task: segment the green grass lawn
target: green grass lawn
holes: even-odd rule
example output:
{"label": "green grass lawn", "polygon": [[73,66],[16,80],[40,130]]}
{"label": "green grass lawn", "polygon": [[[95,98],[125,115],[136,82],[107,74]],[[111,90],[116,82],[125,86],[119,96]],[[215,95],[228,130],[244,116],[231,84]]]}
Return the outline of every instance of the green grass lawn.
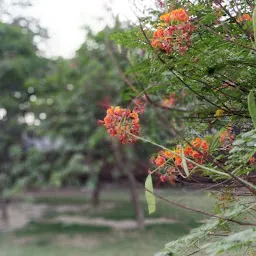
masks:
{"label": "green grass lawn", "polygon": [[[68,227],[64,227],[58,224],[59,229],[56,230],[57,225],[43,227],[38,223],[33,226],[34,227],[31,231],[31,226],[16,233],[16,235],[13,234],[8,237],[0,236],[0,256],[16,256],[53,255],[68,255],[77,256],[81,255],[86,256],[92,255],[99,256],[117,256],[121,255],[128,256],[137,255],[139,256],[152,255],[157,251],[161,249],[163,245],[171,240],[175,239],[189,231],[187,228],[178,224],[169,224],[149,226],[143,231],[137,231],[133,230],[125,231],[109,231],[105,228],[89,228],[85,225],[71,225]],[[72,240],[76,240],[76,239],[80,240],[81,244],[72,244]],[[25,237],[28,241],[23,244],[20,244],[20,240],[24,239]],[[62,244],[58,238],[58,236],[64,236]]]}
{"label": "green grass lawn", "polygon": [[[114,203],[114,207],[103,209],[100,206],[98,209],[90,208],[89,210],[76,212],[71,212],[65,211],[60,214],[63,215],[74,215],[90,217],[100,217],[111,220],[135,219],[135,214],[131,205],[129,195],[129,191],[121,191],[115,192],[111,191],[102,193],[101,200],[102,203]],[[148,218],[162,218],[160,217],[175,219],[178,221],[185,222],[197,221],[203,218],[201,214],[191,211],[187,211],[183,209],[173,206],[166,202],[164,202],[160,199],[156,198],[157,211],[149,216],[144,194],[141,192],[141,201],[143,208],[145,217]],[[174,190],[163,190],[158,192],[160,195],[179,203],[192,207],[212,212],[213,209],[214,199],[201,192],[196,192],[192,190]],[[85,196],[84,197],[78,196],[80,197],[45,197],[35,198],[33,202],[53,205],[79,205],[88,204],[89,198]],[[53,210],[46,213],[48,218],[52,218],[61,215],[58,213]]]}
{"label": "green grass lawn", "polygon": [[[203,219],[202,215],[193,212],[178,208],[157,199],[157,211],[153,215],[149,216],[147,212],[147,208],[143,194],[141,194],[141,200],[146,218],[156,218],[163,217],[177,220],[177,223],[167,224],[158,224],[146,226],[145,231],[131,230],[114,230],[106,226],[95,226],[92,221],[91,225],[54,222],[54,218],[61,216],[76,216],[90,218],[92,219],[98,217],[108,220],[114,220],[118,221],[122,220],[133,219],[134,215],[128,192],[124,191],[111,191],[103,193],[101,198],[102,204],[98,209],[90,208],[84,211],[62,212],[56,212],[53,208],[59,205],[75,205],[80,207],[87,204],[89,199],[81,196],[75,197],[46,197],[34,198],[33,204],[43,203],[49,206],[48,210],[41,219],[31,222],[26,226],[7,235],[3,233],[0,237],[0,256],[39,256],[43,255],[52,256],[81,256],[142,256],[153,255],[163,247],[165,243],[178,238],[183,235],[189,232],[190,229],[198,225],[199,221]],[[214,200],[210,198],[204,193],[196,193],[192,191],[176,190],[158,192],[166,197],[189,206],[206,210],[210,210],[213,206]],[[104,208],[106,204],[110,204],[113,206]],[[51,222],[45,222],[45,220],[51,220]]]}

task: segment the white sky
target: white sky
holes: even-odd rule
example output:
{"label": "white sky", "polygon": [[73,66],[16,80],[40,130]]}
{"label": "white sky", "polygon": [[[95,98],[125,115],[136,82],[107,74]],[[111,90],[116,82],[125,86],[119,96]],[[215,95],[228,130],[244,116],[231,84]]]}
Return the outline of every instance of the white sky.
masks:
{"label": "white sky", "polygon": [[111,3],[112,13],[120,15],[121,19],[132,19],[133,14],[129,0],[34,0],[33,7],[23,11],[23,14],[32,16],[40,20],[41,26],[47,28],[50,37],[44,50],[48,56],[55,56],[72,57],[78,48],[85,39],[85,33],[82,28],[83,26],[88,25],[97,32],[110,22],[110,18],[111,14],[107,12],[104,6],[107,3]]}

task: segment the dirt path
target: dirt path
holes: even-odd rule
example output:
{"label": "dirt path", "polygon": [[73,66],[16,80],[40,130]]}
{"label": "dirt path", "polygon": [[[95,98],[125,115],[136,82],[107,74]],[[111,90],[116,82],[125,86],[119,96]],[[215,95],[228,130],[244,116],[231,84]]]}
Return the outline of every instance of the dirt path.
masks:
{"label": "dirt path", "polygon": [[[69,212],[77,213],[82,212],[88,211],[92,206],[85,204],[81,206],[77,205],[60,205],[58,206],[42,204],[20,203],[11,204],[8,208],[9,218],[9,223],[4,223],[0,219],[0,231],[12,231],[23,227],[28,224],[32,220],[37,220],[44,221],[48,223],[56,223],[79,224],[83,224],[95,226],[106,226],[116,230],[127,229],[136,229],[136,221],[131,219],[121,220],[110,220],[102,218],[89,218],[85,216],[60,216],[48,219],[44,218],[45,213],[52,211],[60,213]],[[156,218],[152,219],[145,219],[145,225],[176,223],[177,221],[172,219],[160,218]],[[104,209],[111,208],[114,206],[108,203],[109,204],[104,205]]]}
{"label": "dirt path", "polygon": [[[136,221],[127,219],[128,220],[107,220],[103,218],[91,218],[75,216],[60,216],[47,221],[48,222],[60,222],[70,224],[83,224],[97,226],[106,226],[116,230],[133,229],[137,228],[137,224]],[[177,223],[177,221],[171,219],[161,218],[156,218],[152,219],[145,219],[145,225],[164,224]]]}
{"label": "dirt path", "polygon": [[37,205],[21,203],[16,203],[8,206],[8,214],[9,218],[8,223],[4,223],[0,217],[0,231],[12,231],[12,230],[20,228],[26,225],[29,221],[34,220],[36,220],[40,218],[47,208],[47,206],[45,205]]}

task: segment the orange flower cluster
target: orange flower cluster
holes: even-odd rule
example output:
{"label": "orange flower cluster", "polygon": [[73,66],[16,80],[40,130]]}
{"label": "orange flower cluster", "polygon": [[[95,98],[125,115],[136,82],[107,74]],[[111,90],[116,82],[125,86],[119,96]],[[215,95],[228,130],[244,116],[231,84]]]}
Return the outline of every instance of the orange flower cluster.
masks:
{"label": "orange flower cluster", "polygon": [[241,15],[241,16],[237,18],[237,22],[242,23],[240,22],[247,21],[251,21],[252,19],[252,17],[248,14],[245,14]]}
{"label": "orange flower cluster", "polygon": [[249,159],[249,163],[250,165],[254,165],[256,162],[256,160],[255,155],[253,156]]}
{"label": "orange flower cluster", "polygon": [[159,178],[160,178],[160,181],[164,183],[166,182],[170,182],[171,184],[175,184],[176,178],[177,178],[174,171],[175,171],[174,169],[170,169],[168,170],[169,172],[165,174],[161,174]]}
{"label": "orange flower cluster", "polygon": [[176,98],[174,93],[171,93],[169,96],[169,98],[165,99],[162,104],[162,106],[167,107],[171,107],[175,106],[176,102]]}
{"label": "orange flower cluster", "polygon": [[229,150],[231,150],[232,144],[235,139],[235,137],[232,133],[231,131],[231,127],[229,127],[224,131],[220,134],[219,142],[220,141],[222,145],[222,146],[228,149]]}
{"label": "orange flower cluster", "polygon": [[140,127],[138,114],[135,110],[131,111],[130,109],[123,109],[118,106],[116,107],[111,106],[107,111],[107,115],[105,116],[104,121],[99,121],[108,129],[108,133],[112,136],[117,136],[122,143],[124,144],[129,143],[134,143],[137,139],[132,135],[137,135],[137,137],[140,133]]}
{"label": "orange flower cluster", "polygon": [[151,158],[151,162],[154,166],[159,168],[157,172],[158,175],[161,182],[169,182],[174,185],[177,177],[176,175],[177,171],[176,171],[174,166],[173,165],[173,161],[170,161],[171,157],[173,154],[172,152],[168,151],[160,151],[155,159],[154,157]]}
{"label": "orange flower cluster", "polygon": [[164,21],[165,23],[176,22],[186,22],[190,19],[189,18],[185,10],[181,8],[174,10],[169,13],[161,15],[160,18],[160,20]]}
{"label": "orange flower cluster", "polygon": [[186,52],[191,44],[191,36],[196,27],[189,22],[189,18],[185,10],[180,8],[172,11],[170,13],[164,14],[160,16],[160,20],[164,22],[158,29],[154,32],[152,40],[152,48],[159,49],[166,52],[166,54],[170,54],[170,53],[175,51],[182,55]]}
{"label": "orange flower cluster", "polygon": [[[175,182],[176,176],[179,172],[183,170],[184,168],[182,161],[182,148],[178,145],[175,150],[171,151],[160,151],[156,158],[152,158],[151,161],[158,168],[158,172],[160,175],[160,179],[163,183],[163,181],[171,181],[172,185]],[[199,164],[203,164],[206,160],[208,154],[209,148],[207,141],[200,138],[196,138],[190,142],[190,145],[186,146],[183,151],[186,158],[190,159]],[[192,162],[187,161],[187,166],[189,170],[195,169],[195,164],[191,163]]]}
{"label": "orange flower cluster", "polygon": [[191,146],[187,146],[184,150],[184,153],[186,157],[188,157],[192,158],[195,162],[199,164],[203,164],[205,161],[208,153],[209,147],[209,145],[206,140],[204,140],[200,138],[197,138],[191,141]]}

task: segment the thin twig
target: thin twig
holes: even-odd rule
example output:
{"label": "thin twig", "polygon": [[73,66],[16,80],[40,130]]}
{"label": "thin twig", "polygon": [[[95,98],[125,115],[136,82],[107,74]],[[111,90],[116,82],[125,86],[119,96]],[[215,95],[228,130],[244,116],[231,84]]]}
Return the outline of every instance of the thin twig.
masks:
{"label": "thin twig", "polygon": [[159,195],[154,192],[151,191],[146,188],[145,189],[145,190],[152,194],[157,198],[161,199],[163,201],[167,202],[180,208],[181,208],[192,211],[203,214],[204,215],[220,219],[226,221],[232,222],[238,224],[238,225],[249,226],[256,226],[256,224],[247,222],[243,222],[239,221],[229,218],[222,217],[217,215],[206,212],[195,208],[189,207],[185,205],[181,204],[166,198]]}

